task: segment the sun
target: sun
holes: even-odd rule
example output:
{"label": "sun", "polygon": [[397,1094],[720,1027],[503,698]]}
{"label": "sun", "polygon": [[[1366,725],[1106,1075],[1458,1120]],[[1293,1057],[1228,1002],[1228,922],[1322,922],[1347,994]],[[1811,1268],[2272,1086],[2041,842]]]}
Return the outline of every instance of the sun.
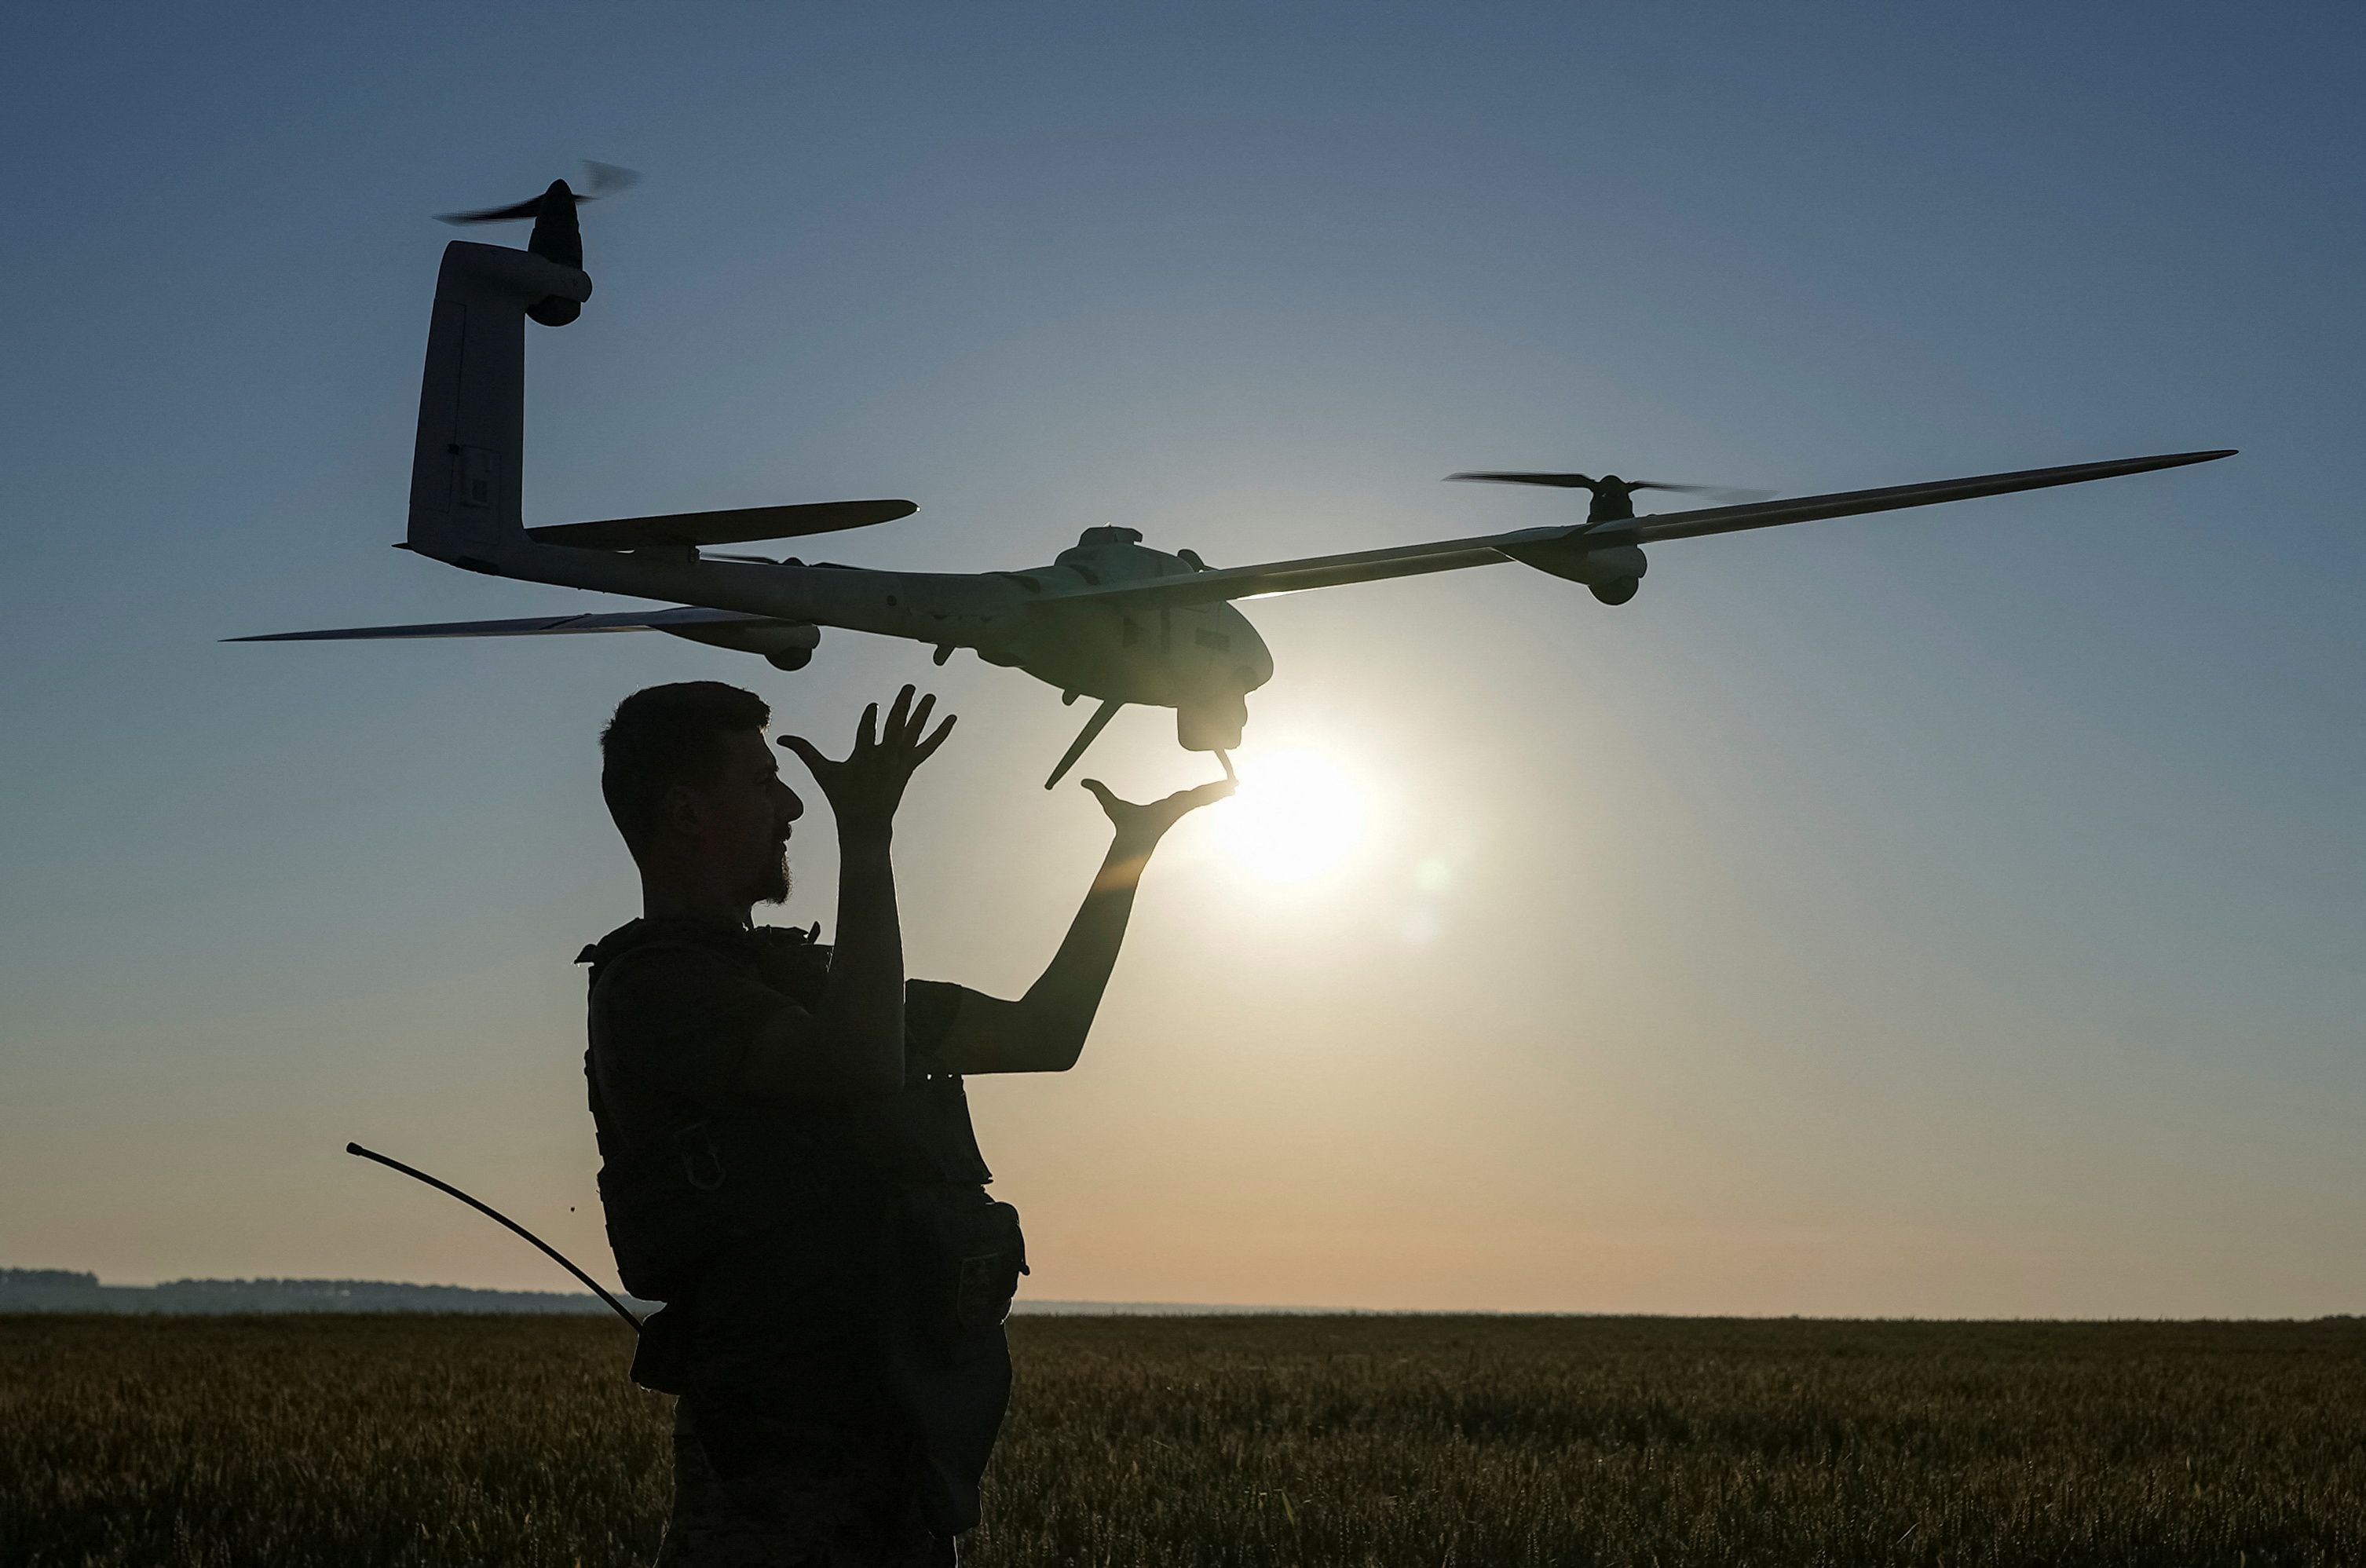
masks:
{"label": "sun", "polygon": [[1364,837],[1369,805],[1356,779],[1327,759],[1306,751],[1286,751],[1243,763],[1239,792],[1218,811],[1220,840],[1247,868],[1276,881],[1304,881],[1331,870],[1346,860]]}

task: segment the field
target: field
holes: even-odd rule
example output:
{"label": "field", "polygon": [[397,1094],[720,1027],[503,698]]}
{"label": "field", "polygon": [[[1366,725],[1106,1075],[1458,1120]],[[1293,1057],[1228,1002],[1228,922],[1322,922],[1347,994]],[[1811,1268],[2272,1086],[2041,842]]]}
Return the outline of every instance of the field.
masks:
{"label": "field", "polygon": [[[972,1568],[1157,1565],[1871,1564],[2366,1564],[2366,1324],[1943,1324],[1596,1318],[1027,1318],[1013,1320],[1020,1393],[988,1486],[987,1524],[963,1543]],[[670,1402],[627,1384],[625,1329],[586,1317],[317,1317],[0,1318],[0,1564],[617,1566],[647,1561],[661,1529]]]}

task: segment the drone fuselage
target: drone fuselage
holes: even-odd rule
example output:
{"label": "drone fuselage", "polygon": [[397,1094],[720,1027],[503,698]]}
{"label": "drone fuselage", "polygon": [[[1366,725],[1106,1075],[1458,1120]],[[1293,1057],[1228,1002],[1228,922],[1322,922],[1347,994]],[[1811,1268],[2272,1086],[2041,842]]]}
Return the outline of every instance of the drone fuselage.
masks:
{"label": "drone fuselage", "polygon": [[[411,547],[468,569],[508,578],[745,612],[783,622],[904,638],[946,649],[967,649],[995,665],[1020,670],[1067,694],[1178,710],[1178,733],[1188,750],[1228,750],[1239,744],[1246,694],[1272,678],[1272,657],[1253,625],[1227,602],[1150,610],[1049,597],[1062,590],[1153,580],[1195,570],[1181,558],[1118,536],[1132,530],[1096,529],[1049,565],[1016,571],[963,574],[897,572],[828,564],[760,564],[704,559],[690,546],[608,551],[536,543],[518,533],[441,545],[415,519]],[[695,639],[770,655],[769,627],[705,631]]]}

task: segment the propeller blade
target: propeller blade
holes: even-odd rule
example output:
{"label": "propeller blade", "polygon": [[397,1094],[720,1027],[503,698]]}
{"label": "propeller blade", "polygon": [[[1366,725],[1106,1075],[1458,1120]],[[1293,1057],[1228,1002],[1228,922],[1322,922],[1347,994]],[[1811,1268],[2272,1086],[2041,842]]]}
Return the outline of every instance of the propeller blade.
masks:
{"label": "propeller blade", "polygon": [[636,185],[642,178],[638,171],[590,160],[582,160],[589,194],[579,197],[579,202],[614,194]]}
{"label": "propeller blade", "polygon": [[1742,504],[1770,499],[1778,492],[1774,491],[1650,481],[1634,483],[1630,488],[1637,491],[1651,490],[1704,495],[1723,504]]}
{"label": "propeller blade", "polygon": [[1447,477],[1451,480],[1518,483],[1562,488],[1584,488],[1591,483],[1592,476],[1580,474],[1491,471],[1470,471],[1452,474]]}
{"label": "propeller blade", "polygon": [[[528,220],[539,217],[543,197],[538,196],[526,201],[505,207],[439,215],[437,220],[455,225],[462,225]],[[587,198],[577,197],[578,203]]]}

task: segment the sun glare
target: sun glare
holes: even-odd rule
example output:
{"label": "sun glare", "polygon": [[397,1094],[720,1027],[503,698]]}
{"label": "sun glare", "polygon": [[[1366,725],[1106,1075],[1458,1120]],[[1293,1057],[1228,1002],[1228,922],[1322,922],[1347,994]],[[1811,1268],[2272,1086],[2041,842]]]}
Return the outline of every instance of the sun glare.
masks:
{"label": "sun glare", "polygon": [[1363,790],[1346,773],[1322,757],[1307,752],[1283,752],[1242,762],[1239,792],[1220,809],[1221,836],[1226,849],[1247,867],[1274,880],[1301,881],[1326,872],[1345,860],[1363,836],[1369,812]]}

